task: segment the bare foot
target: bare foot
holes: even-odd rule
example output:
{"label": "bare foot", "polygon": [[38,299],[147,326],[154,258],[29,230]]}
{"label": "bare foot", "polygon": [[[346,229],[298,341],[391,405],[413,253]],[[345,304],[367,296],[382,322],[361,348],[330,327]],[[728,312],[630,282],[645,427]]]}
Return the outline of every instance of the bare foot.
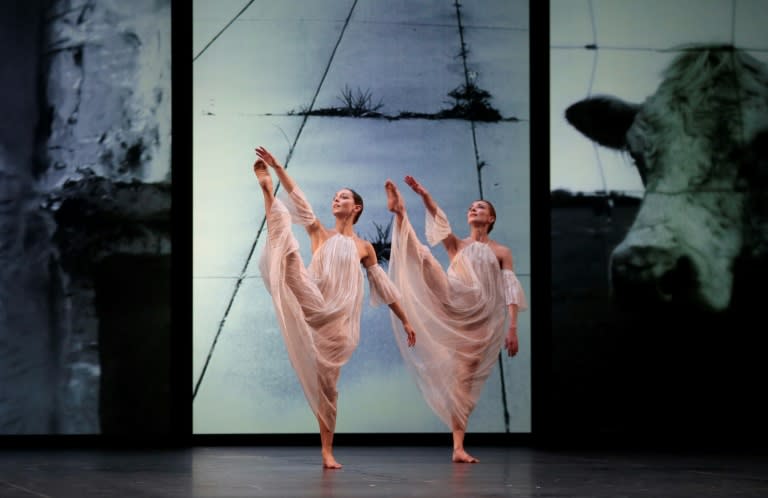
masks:
{"label": "bare foot", "polygon": [[254,172],[262,189],[272,192],[272,181],[271,176],[268,170],[266,162],[262,159],[257,159],[253,166]]}
{"label": "bare foot", "polygon": [[338,469],[342,468],[342,464],[336,461],[332,454],[323,454],[323,468],[328,469]]}
{"label": "bare foot", "polygon": [[404,204],[396,185],[392,181],[388,179],[385,183],[385,189],[387,196],[387,209],[392,212],[398,214],[402,214],[404,208]]}
{"label": "bare foot", "polygon": [[458,449],[453,451],[452,461],[458,463],[479,463],[478,459],[469,455],[466,451],[462,449]]}

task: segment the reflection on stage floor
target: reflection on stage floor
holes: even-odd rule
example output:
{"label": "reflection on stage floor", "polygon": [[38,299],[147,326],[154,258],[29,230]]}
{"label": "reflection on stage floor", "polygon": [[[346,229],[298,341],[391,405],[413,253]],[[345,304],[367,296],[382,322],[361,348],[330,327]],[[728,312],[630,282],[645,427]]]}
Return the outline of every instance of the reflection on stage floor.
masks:
{"label": "reflection on stage floor", "polygon": [[0,452],[0,497],[85,497],[99,496],[140,497],[287,497],[468,496],[628,497],[643,496],[695,496],[701,498],[720,496],[768,496],[768,458],[753,453],[656,452],[548,450],[513,447],[480,446],[468,449],[482,461],[478,464],[455,464],[450,461],[450,447],[364,446],[338,446],[336,458],[345,466],[334,471],[321,469],[319,447],[301,446],[229,446],[174,449],[7,449]]}

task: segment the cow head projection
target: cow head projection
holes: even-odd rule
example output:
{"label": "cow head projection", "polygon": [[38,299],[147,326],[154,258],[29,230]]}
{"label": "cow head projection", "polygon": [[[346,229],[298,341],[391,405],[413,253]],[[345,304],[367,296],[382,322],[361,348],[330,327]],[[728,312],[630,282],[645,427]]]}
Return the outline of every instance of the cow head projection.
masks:
{"label": "cow head projection", "polygon": [[[695,46],[685,48],[664,72],[658,90],[641,104],[631,104],[610,96],[595,96],[571,105],[566,112],[566,119],[584,135],[603,146],[628,152],[637,167],[645,187],[644,199],[634,222],[623,241],[613,250],[610,263],[611,284],[615,296],[644,304],[650,300],[679,304],[691,304],[710,311],[722,311],[730,305],[736,259],[765,249],[766,146],[768,127],[768,71],[763,64],[747,54],[732,47]],[[762,217],[763,223],[752,217]]]}

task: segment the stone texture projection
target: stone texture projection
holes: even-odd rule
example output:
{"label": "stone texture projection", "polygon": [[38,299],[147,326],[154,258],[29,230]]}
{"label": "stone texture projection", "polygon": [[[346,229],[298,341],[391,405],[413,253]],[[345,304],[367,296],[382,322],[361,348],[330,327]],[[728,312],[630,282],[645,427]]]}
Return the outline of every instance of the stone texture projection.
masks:
{"label": "stone texture projection", "polygon": [[169,0],[2,2],[0,13],[3,88],[0,107],[7,113],[0,124],[0,434],[97,433],[166,432],[169,398],[170,276],[171,17]]}

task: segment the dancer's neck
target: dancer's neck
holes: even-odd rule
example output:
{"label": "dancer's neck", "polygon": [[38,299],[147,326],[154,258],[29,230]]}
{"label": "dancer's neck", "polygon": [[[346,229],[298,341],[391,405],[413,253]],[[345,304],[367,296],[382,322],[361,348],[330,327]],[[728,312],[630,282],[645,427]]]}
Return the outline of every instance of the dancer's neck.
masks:
{"label": "dancer's neck", "polygon": [[335,229],[337,233],[350,237],[354,236],[354,225],[351,219],[343,219],[337,218],[336,220]]}
{"label": "dancer's neck", "polygon": [[487,229],[486,227],[477,227],[471,226],[469,238],[475,241],[484,243],[488,243],[490,240]]}

